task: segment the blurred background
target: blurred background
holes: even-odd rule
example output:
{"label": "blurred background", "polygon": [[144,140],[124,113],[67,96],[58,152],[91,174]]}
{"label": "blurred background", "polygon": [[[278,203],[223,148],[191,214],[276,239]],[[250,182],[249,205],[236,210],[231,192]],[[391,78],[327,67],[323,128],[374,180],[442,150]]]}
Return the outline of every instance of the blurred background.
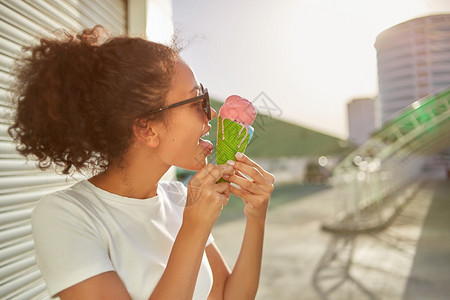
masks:
{"label": "blurred background", "polygon": [[[11,71],[22,47],[34,42],[36,36],[47,36],[62,28],[78,31],[99,24],[106,26],[112,34],[129,34],[168,44],[172,43],[174,33],[176,43],[184,48],[181,54],[210,92],[213,107],[217,110],[229,95],[237,94],[253,102],[258,114],[253,126],[256,131],[245,153],[277,177],[269,211],[261,281],[257,299],[450,299],[450,247],[450,184],[450,2],[445,0],[287,0],[283,1],[129,0],[41,0],[0,0],[0,299],[47,299],[45,285],[35,264],[31,236],[30,213],[41,196],[71,184],[78,178],[61,176],[52,171],[40,172],[34,164],[18,156],[7,132],[13,110],[9,97],[14,78]],[[231,267],[237,257],[245,223],[241,200],[232,196],[213,231],[217,243]],[[188,182],[193,172],[173,167],[164,178]],[[215,144],[217,127],[213,119],[209,139]],[[209,160],[215,162],[214,151]]]}

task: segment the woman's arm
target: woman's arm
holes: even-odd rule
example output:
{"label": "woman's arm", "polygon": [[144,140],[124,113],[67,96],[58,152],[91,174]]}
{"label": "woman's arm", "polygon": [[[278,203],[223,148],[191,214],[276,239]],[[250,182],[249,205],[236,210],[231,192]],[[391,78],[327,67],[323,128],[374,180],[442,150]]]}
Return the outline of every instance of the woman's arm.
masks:
{"label": "woman's arm", "polygon": [[264,230],[264,224],[255,224],[247,223],[242,245],[240,253],[234,268],[231,273],[217,246],[213,243],[206,248],[206,252],[213,274],[214,282],[208,300],[237,299],[254,299],[257,291],[259,280],[262,255],[262,249]]}
{"label": "woman's arm", "polygon": [[213,275],[213,285],[207,300],[222,300],[224,296],[224,290],[226,282],[231,272],[226,263],[215,243],[214,242],[207,246],[205,250]]}
{"label": "woman's arm", "polygon": [[263,244],[264,228],[264,223],[259,223],[247,222],[242,245],[238,258],[231,274],[227,280],[224,292],[224,299],[254,299],[256,295],[259,283],[261,265]]}
{"label": "woman's arm", "polygon": [[[266,214],[270,198],[274,188],[274,177],[254,162],[244,155],[236,154],[237,162],[231,162],[237,174],[227,177],[226,175],[224,178],[239,186],[239,188],[230,186],[230,191],[243,199],[245,206],[244,211],[247,217],[247,221],[241,248],[237,261],[232,272],[230,273],[217,248],[211,245],[205,249],[213,271],[214,281],[221,281],[214,284],[210,296],[211,299],[254,299],[258,288],[261,265]],[[221,293],[220,287],[224,287]]]}
{"label": "woman's arm", "polygon": [[158,299],[165,299],[169,300],[176,299],[192,299],[204,251],[206,242],[210,232],[202,226],[191,226],[187,224],[182,226],[180,230],[171,252],[168,263],[160,280],[151,295],[150,300]]}

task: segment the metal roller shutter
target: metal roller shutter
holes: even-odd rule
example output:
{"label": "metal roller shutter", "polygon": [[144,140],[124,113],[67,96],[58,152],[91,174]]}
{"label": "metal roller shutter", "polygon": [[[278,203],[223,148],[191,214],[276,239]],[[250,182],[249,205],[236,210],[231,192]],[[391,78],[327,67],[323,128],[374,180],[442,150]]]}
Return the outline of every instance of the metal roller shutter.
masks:
{"label": "metal roller shutter", "polygon": [[30,218],[31,211],[38,200],[43,195],[69,185],[73,179],[58,175],[49,171],[43,172],[37,169],[34,162],[27,163],[25,158],[18,155],[15,150],[15,146],[7,132],[13,113],[13,108],[9,99],[10,95],[10,86],[14,79],[11,71],[15,60],[21,52],[22,47],[34,41],[35,35],[44,35],[51,36],[55,30],[63,28],[78,31],[102,23],[113,35],[127,32],[127,5],[126,0],[64,0],[26,0],[22,1],[14,0],[0,0],[0,299],[48,299],[45,284],[35,263]]}

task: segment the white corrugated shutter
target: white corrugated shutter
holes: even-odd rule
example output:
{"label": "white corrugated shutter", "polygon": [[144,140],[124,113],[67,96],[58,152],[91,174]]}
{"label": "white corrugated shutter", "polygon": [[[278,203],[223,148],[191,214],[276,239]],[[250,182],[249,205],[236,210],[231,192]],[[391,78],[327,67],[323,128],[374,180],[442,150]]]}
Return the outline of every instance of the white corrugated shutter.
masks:
{"label": "white corrugated shutter", "polygon": [[126,33],[126,0],[0,0],[0,299],[48,299],[46,288],[34,260],[33,243],[31,235],[30,214],[38,199],[43,195],[71,184],[67,178],[50,172],[42,172],[36,168],[33,162],[27,164],[25,159],[16,153],[14,144],[7,133],[7,129],[10,124],[13,110],[9,100],[9,88],[13,79],[11,72],[15,59],[20,53],[22,47],[34,41],[35,35],[50,35],[58,29],[69,28],[78,32],[83,29],[98,24],[102,24],[113,34]]}

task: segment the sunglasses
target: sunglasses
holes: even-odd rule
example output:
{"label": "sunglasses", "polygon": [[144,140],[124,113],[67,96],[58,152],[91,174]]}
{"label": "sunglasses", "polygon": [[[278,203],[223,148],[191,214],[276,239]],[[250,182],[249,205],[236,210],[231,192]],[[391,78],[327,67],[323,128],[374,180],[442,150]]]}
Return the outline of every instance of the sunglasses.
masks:
{"label": "sunglasses", "polygon": [[210,119],[211,121],[211,110],[209,96],[207,88],[204,88],[202,84],[200,84],[200,87],[201,95],[191,98],[159,108],[155,110],[145,114],[145,116],[162,111],[164,110],[173,108],[187,104],[197,101],[202,100],[202,108],[206,115],[209,121]]}

